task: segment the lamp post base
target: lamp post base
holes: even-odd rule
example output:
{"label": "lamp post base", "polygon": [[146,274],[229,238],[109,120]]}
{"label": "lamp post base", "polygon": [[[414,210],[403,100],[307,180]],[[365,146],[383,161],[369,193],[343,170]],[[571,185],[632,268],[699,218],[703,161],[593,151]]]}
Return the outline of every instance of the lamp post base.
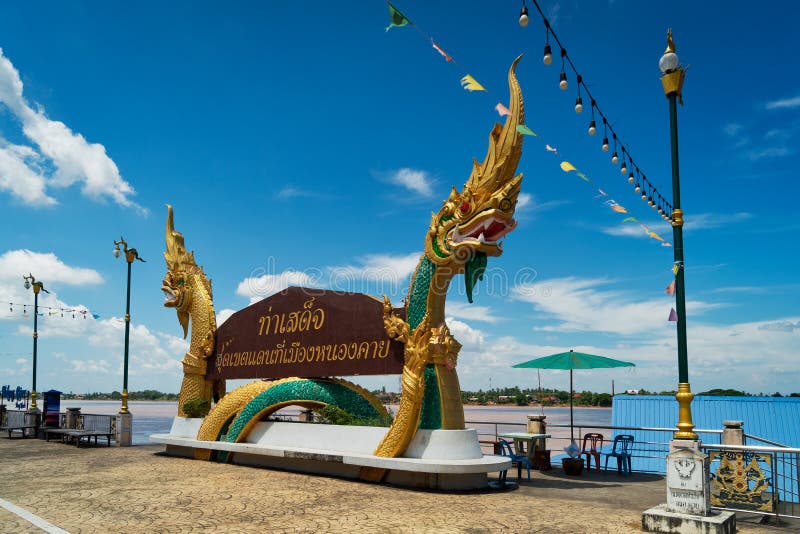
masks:
{"label": "lamp post base", "polygon": [[117,446],[124,447],[132,446],[132,414],[128,413],[129,414],[118,414],[116,417],[116,432],[115,439]]}
{"label": "lamp post base", "polygon": [[122,401],[121,406],[119,413],[121,415],[131,414],[130,413],[128,409],[128,394],[127,389],[123,389],[121,396]]}
{"label": "lamp post base", "polygon": [[28,411],[34,412],[38,412],[36,392],[32,390],[30,394],[30,403],[28,409]]}

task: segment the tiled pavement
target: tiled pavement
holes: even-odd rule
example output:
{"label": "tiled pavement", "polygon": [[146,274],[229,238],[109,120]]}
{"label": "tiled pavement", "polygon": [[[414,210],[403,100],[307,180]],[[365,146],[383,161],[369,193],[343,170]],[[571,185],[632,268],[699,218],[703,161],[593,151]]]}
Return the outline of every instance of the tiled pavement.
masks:
{"label": "tiled pavement", "polygon": [[[612,533],[640,532],[641,511],[665,501],[665,483],[661,477],[636,474],[626,479],[611,473],[586,473],[579,477],[566,477],[559,468],[543,473],[533,471],[531,483],[525,480],[517,491],[454,493],[416,491],[326,477],[166,457],[160,454],[162,446],[76,448],[56,442],[0,438],[0,497],[72,533],[217,532],[471,532]],[[0,508],[0,532],[41,532],[36,527]],[[787,530],[740,523],[740,532],[783,532]]]}

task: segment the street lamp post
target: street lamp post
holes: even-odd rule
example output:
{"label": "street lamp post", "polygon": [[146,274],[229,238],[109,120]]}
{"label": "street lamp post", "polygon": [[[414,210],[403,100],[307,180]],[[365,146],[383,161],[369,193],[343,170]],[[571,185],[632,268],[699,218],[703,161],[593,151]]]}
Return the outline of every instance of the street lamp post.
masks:
{"label": "street lamp post", "polygon": [[32,288],[34,293],[34,317],[33,340],[33,360],[32,387],[30,395],[30,411],[38,411],[36,401],[36,387],[37,365],[38,317],[38,296],[41,291],[49,293],[44,287],[42,281],[37,281],[33,275],[31,274],[22,276],[25,281],[24,285],[26,289]]}
{"label": "street lamp post", "polygon": [[138,256],[138,251],[134,248],[129,248],[127,243],[122,236],[119,241],[114,241],[115,246],[113,253],[116,258],[120,258],[120,245],[123,245],[123,250],[127,264],[127,285],[126,304],[125,327],[124,356],[124,367],[122,399],[120,414],[129,414],[128,405],[128,393],[127,389],[128,385],[129,340],[130,318],[130,299],[131,277],[131,265],[135,259],[144,262],[146,261]]}
{"label": "street lamp post", "polygon": [[694,431],[691,413],[691,403],[694,396],[691,392],[688,375],[684,272],[683,236],[682,231],[684,221],[680,201],[678,146],[677,103],[682,103],[682,89],[686,69],[680,65],[670,28],[667,38],[667,47],[659,62],[659,67],[662,73],[661,79],[665,94],[669,102],[673,197],[673,206],[672,217],[675,276],[675,293],[676,303],[679,382],[676,398],[679,404],[679,418],[673,439],[688,440],[697,440],[698,436]]}

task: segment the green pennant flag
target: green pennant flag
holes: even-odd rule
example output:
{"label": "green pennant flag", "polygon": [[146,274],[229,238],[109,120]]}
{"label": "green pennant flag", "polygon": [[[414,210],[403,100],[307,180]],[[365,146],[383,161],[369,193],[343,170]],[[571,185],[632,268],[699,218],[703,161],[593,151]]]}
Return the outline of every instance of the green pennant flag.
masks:
{"label": "green pennant flag", "polygon": [[404,26],[410,23],[410,20],[398,10],[389,2],[387,2],[389,9],[390,25],[384,30],[388,32],[392,27],[399,27]]}
{"label": "green pennant flag", "polygon": [[526,125],[522,124],[521,125],[517,125],[516,128],[517,132],[518,132],[523,135],[538,136],[535,132]]}
{"label": "green pennant flag", "polygon": [[632,222],[638,222],[638,219],[634,217],[628,217],[622,220],[623,223]]}

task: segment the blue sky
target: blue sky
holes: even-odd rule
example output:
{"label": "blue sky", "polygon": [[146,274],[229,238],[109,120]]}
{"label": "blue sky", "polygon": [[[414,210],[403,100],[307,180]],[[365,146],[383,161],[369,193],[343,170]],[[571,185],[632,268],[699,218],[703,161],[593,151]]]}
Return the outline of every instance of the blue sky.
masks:
{"label": "blue sky", "polygon": [[[519,2],[399,2],[395,5],[458,61],[449,65],[411,26],[384,31],[389,19],[385,2],[142,3],[42,2],[5,5],[0,23],[0,302],[33,303],[21,276],[32,271],[52,293],[40,303],[63,308],[84,307],[101,318],[81,320],[48,315],[40,319],[38,386],[72,392],[121,389],[125,263],[112,257],[113,240],[123,234],[148,262],[134,265],[130,389],[178,390],[185,344],[174,311],[162,307],[165,202],[175,206],[176,225],[211,278],[220,319],[290,282],[391,295],[398,304],[422,247],[430,215],[454,186],[462,187],[474,157],[483,158],[499,100],[507,100],[505,74],[514,56],[526,54],[518,68],[528,123],[542,138],[527,138],[519,170],[525,174],[516,230],[507,237],[503,257],[490,259],[490,280],[479,284],[474,305],[468,305],[459,280],[448,300],[448,323],[463,346],[458,369],[463,389],[535,384],[535,372],[509,368],[515,363],[572,347],[635,362],[637,369],[580,373],[575,387],[608,391],[612,388],[674,389],[678,377],[674,324],[666,321],[672,302],[663,290],[671,279],[672,254],[594,197],[599,187],[665,238],[672,233],[639,198],[599,146],[603,135],[587,136],[588,108],[579,116],[573,111],[576,89],[558,90],[559,58],[543,66],[544,27],[533,13],[528,28],[518,26]],[[746,2],[657,4],[629,1],[583,3],[542,0],[542,6],[598,102],[646,175],[665,194],[671,193],[667,104],[656,67],[671,26],[682,62],[690,65],[679,112],[682,202],[687,222],[685,236],[690,380],[694,391],[726,386],[756,392],[800,391],[800,326],[797,237],[797,141],[800,136],[800,74],[786,67],[795,35],[789,2],[768,3],[756,10]],[[0,303],[0,383],[30,386],[32,319]],[[558,168],[564,158],[595,180],[595,188]],[[469,72],[491,93],[464,92],[458,81]],[[398,376],[361,378],[365,385],[397,389]],[[564,373],[544,372],[544,386],[567,387]],[[545,151],[544,143],[557,147],[560,157]]]}

